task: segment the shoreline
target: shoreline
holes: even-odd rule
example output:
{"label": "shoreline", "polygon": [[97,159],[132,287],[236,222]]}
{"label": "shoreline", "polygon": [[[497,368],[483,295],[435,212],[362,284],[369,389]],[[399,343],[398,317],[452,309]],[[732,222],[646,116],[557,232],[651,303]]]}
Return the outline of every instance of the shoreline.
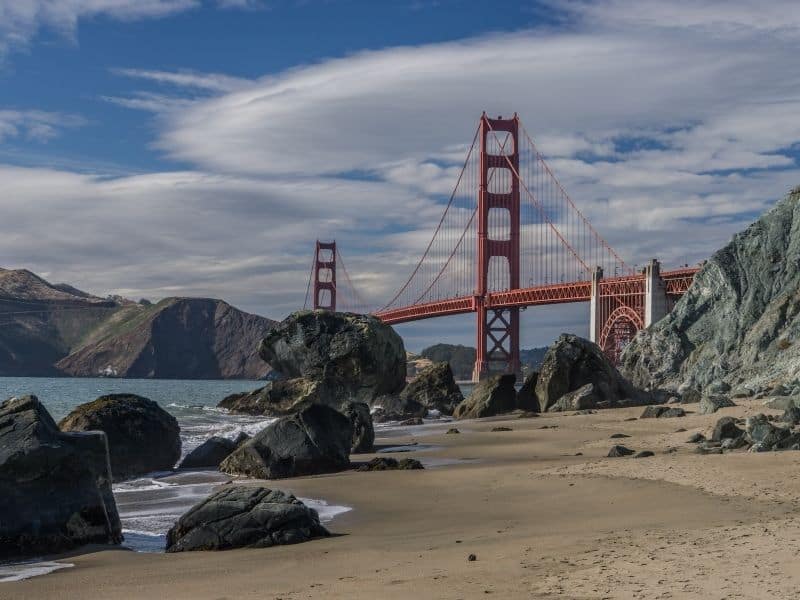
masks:
{"label": "shoreline", "polygon": [[[424,430],[386,439],[379,431],[377,445],[411,443],[419,438],[436,447],[397,455],[453,461],[424,471],[346,472],[270,482],[235,480],[241,485],[266,485],[353,509],[328,524],[334,536],[294,546],[175,554],[150,554],[93,548],[60,559],[76,566],[20,582],[0,584],[0,598],[270,598],[471,598],[494,594],[504,598],[693,598],[703,595],[754,598],[768,588],[772,598],[792,598],[800,583],[798,551],[800,487],[793,476],[800,462],[797,452],[696,455],[686,440],[692,432],[709,430],[720,416],[770,412],[757,401],[742,401],[739,406],[708,415],[624,421],[641,413],[642,408],[612,409],[585,416],[553,413],[526,419],[504,417],[420,426]],[[656,451],[655,458],[605,458],[616,432],[628,433],[625,446]],[[354,461],[367,461],[376,454],[354,455]],[[462,432],[453,436],[443,432],[453,425]],[[511,427],[513,431],[491,432],[498,425]]]}

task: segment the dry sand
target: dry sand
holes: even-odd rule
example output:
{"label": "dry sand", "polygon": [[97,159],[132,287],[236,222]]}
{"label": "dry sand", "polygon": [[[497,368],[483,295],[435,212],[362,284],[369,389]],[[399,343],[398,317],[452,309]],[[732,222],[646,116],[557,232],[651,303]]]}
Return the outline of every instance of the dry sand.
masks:
{"label": "dry sand", "polygon": [[[754,454],[696,455],[686,440],[695,430],[708,432],[719,416],[767,412],[758,401],[742,401],[741,405],[709,416],[625,421],[640,414],[642,409],[609,410],[590,415],[547,415],[537,418],[458,422],[459,435],[443,434],[452,424],[412,428],[411,435],[378,441],[392,445],[416,441],[440,447],[401,455],[434,458],[441,466],[410,472],[351,472],[272,483],[295,494],[353,507],[353,511],[337,517],[329,527],[337,536],[300,545],[257,550],[161,555],[98,548],[68,558],[75,567],[17,583],[0,584],[0,598],[29,599],[241,599],[363,598],[367,599],[548,598],[588,599],[611,598],[797,598],[800,594],[800,477],[800,452]],[[610,446],[618,442],[637,450],[654,450],[653,458],[605,458]],[[490,432],[497,425],[513,427],[513,432]],[[631,438],[611,441],[610,434],[627,433]]]}

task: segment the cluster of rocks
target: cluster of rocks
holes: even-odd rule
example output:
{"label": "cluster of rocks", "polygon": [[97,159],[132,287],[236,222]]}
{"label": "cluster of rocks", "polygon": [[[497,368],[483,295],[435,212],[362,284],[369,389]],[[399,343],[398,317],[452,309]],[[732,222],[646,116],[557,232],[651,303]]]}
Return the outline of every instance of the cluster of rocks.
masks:
{"label": "cluster of rocks", "polygon": [[800,450],[800,431],[797,427],[800,423],[800,409],[790,406],[780,418],[773,415],[757,414],[746,419],[739,419],[729,416],[721,417],[715,425],[709,439],[699,431],[691,436],[686,443],[697,444],[697,452],[703,454],[722,454],[725,450],[748,449],[752,452],[759,452],[789,450]]}

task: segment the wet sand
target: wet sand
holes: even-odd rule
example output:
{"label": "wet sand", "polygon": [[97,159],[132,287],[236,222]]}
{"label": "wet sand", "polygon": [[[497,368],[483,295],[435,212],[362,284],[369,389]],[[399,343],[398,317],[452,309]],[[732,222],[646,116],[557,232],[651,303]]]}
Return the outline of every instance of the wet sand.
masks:
{"label": "wet sand", "polygon": [[[0,598],[34,599],[59,598],[281,599],[320,598],[646,598],[795,598],[800,587],[800,478],[800,452],[696,456],[686,440],[695,430],[708,433],[719,416],[769,412],[757,401],[742,401],[740,406],[707,416],[624,421],[641,413],[642,408],[606,411],[591,414],[479,420],[412,428],[377,442],[389,447],[416,442],[429,447],[394,456],[420,458],[431,466],[423,472],[350,472],[270,483],[304,497],[354,508],[328,524],[335,537],[294,546],[210,553],[146,554],[96,548],[62,559],[76,566],[21,582],[0,584]],[[653,458],[605,458],[613,443],[657,453]],[[612,441],[609,436],[620,431],[633,437]],[[462,432],[456,436],[443,433],[454,425]],[[501,424],[514,431],[490,432]]]}

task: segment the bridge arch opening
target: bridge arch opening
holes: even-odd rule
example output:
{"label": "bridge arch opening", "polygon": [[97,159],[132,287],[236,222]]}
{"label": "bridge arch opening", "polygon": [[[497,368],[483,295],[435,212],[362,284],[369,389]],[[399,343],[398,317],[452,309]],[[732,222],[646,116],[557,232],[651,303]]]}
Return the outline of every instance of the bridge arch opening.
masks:
{"label": "bridge arch opening", "polygon": [[621,355],[624,350],[639,330],[644,327],[643,319],[634,309],[628,306],[619,306],[610,314],[603,327],[599,340],[599,345],[604,352],[615,364],[619,364]]}

